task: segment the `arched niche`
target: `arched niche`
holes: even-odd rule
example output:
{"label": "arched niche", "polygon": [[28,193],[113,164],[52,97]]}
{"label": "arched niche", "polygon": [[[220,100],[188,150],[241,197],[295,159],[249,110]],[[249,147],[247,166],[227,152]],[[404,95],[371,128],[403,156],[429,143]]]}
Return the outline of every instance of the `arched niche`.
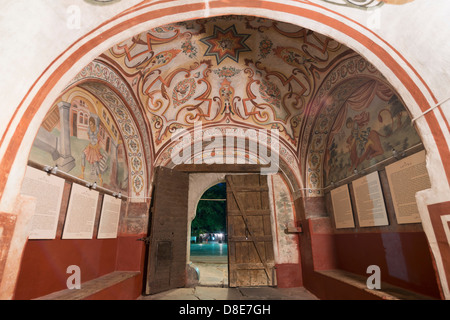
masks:
{"label": "arched niche", "polygon": [[18,105],[4,131],[0,153],[2,157],[0,165],[1,181],[0,185],[1,201],[0,205],[3,212],[13,212],[26,166],[26,160],[39,127],[52,104],[66,84],[80,70],[112,45],[150,28],[174,22],[225,14],[250,14],[284,21],[303,26],[331,37],[360,53],[383,73],[389,83],[396,89],[413,117],[417,117],[418,130],[427,151],[427,164],[430,169],[432,185],[431,191],[420,194],[419,204],[429,240],[432,245],[446,296],[449,297],[443,262],[436,238],[435,229],[429,218],[428,205],[437,202],[444,202],[448,200],[448,181],[450,165],[442,160],[448,158],[449,152],[446,141],[445,120],[442,110],[437,109],[422,117],[422,113],[434,106],[438,101],[419,72],[414,67],[393,45],[396,41],[389,42],[359,22],[331,9],[331,6],[322,6],[315,3],[298,2],[286,4],[265,0],[242,4],[225,1],[214,1],[212,6],[203,2],[185,4],[179,3],[162,4],[158,3],[143,3],[122,12],[88,32],[61,52],[49,65],[43,66],[44,70]]}

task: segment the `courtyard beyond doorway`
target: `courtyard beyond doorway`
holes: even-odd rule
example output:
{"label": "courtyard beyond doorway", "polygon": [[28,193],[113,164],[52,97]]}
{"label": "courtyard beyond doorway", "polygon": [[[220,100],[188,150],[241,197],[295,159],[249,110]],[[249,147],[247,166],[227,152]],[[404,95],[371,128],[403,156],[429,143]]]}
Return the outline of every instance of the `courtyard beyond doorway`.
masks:
{"label": "courtyard beyond doorway", "polygon": [[227,243],[209,242],[210,243],[191,244],[191,261],[198,270],[199,277],[199,281],[198,285],[202,286],[221,287],[228,287],[228,266]]}

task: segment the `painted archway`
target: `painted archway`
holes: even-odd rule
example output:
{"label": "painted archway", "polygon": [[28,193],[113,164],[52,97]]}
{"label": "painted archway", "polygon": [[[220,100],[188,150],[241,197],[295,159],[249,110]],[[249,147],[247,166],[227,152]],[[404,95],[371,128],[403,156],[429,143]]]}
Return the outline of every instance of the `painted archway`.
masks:
{"label": "painted archway", "polygon": [[435,256],[445,295],[449,296],[445,268],[440,252],[448,247],[438,248],[434,233],[437,226],[430,221],[427,205],[448,200],[448,178],[445,182],[440,177],[450,175],[450,165],[441,159],[448,158],[449,152],[446,139],[445,117],[441,109],[437,109],[441,113],[431,112],[421,118],[422,114],[438,103],[433,93],[421,76],[405,58],[387,41],[354,19],[347,18],[331,7],[308,1],[281,4],[270,1],[250,1],[233,5],[226,1],[184,3],[161,3],[153,4],[143,3],[122,12],[85,35],[61,53],[39,77],[15,110],[2,136],[0,150],[1,154],[0,173],[2,177],[0,187],[2,211],[10,214],[13,210],[26,165],[26,160],[33,140],[38,128],[50,106],[70,79],[86,64],[112,45],[144,30],[177,21],[227,14],[240,14],[247,13],[300,25],[332,37],[359,52],[370,61],[386,78],[402,98],[419,127],[419,131],[428,155],[427,161],[430,172],[433,192],[423,192],[419,197],[419,204],[424,226]]}

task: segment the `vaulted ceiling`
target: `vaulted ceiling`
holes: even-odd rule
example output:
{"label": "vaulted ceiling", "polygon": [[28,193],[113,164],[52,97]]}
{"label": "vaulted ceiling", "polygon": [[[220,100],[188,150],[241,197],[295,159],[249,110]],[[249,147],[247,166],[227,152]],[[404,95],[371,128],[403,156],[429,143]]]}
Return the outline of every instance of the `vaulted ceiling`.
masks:
{"label": "vaulted ceiling", "polygon": [[152,29],[116,45],[99,58],[117,69],[126,80],[142,104],[152,127],[153,141],[156,153],[170,137],[169,133],[171,128],[192,126],[194,121],[211,122],[218,124],[243,124],[261,128],[277,128],[281,130],[283,138],[293,150],[297,149],[299,134],[307,106],[319,84],[335,60],[353,53],[349,49],[330,39],[300,27],[265,19],[242,16],[229,16],[177,23]]}
{"label": "vaulted ceiling", "polygon": [[[111,47],[80,72],[67,87],[79,86],[93,94],[106,105],[117,105],[119,96],[131,112],[131,116],[141,134],[138,143],[142,153],[126,151],[135,158],[134,163],[143,162],[146,156],[149,175],[152,165],[164,163],[168,158],[168,148],[171,144],[171,134],[178,128],[192,130],[194,123],[201,121],[204,126],[212,126],[223,129],[228,128],[279,129],[281,145],[280,154],[291,167],[300,185],[317,188],[324,185],[322,174],[327,148],[331,146],[330,134],[344,104],[358,89],[372,81],[391,90],[390,98],[395,94],[383,77],[372,65],[354,51],[330,38],[295,25],[249,16],[222,16],[212,18],[180,22],[155,28],[134,36]],[[121,130],[125,140],[133,136]]]}

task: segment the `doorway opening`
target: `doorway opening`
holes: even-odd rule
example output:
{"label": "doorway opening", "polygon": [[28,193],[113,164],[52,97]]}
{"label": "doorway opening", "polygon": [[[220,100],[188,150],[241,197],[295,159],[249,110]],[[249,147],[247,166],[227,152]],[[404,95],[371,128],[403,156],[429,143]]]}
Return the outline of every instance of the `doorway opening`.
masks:
{"label": "doorway opening", "polygon": [[227,232],[227,223],[226,182],[221,182],[211,187],[203,193],[197,205],[196,216],[192,222],[191,226],[190,257],[191,262],[198,268],[199,274],[199,285],[228,287],[228,255]]}

